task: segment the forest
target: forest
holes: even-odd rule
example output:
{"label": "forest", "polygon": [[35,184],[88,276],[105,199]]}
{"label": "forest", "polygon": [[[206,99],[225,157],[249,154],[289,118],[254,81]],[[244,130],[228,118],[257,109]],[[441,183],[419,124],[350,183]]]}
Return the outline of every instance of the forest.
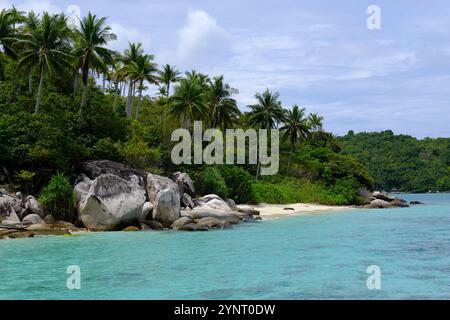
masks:
{"label": "forest", "polygon": [[[329,204],[358,204],[361,200],[357,192],[361,188],[373,189],[373,179],[365,168],[366,160],[360,161],[349,152],[342,152],[337,137],[323,129],[323,116],[309,113],[300,106],[283,106],[279,93],[267,89],[255,94],[255,104],[239,107],[236,98],[240,92],[225,81],[224,75],[207,75],[195,70],[182,72],[172,65],[157,65],[154,55],[143,51],[141,43],[131,43],[122,53],[108,49],[108,43],[116,38],[105,17],[99,17],[90,13],[81,19],[79,25],[71,27],[63,14],[53,15],[46,13],[20,12],[13,8],[0,12],[0,181],[26,193],[48,198],[48,193],[56,193],[74,182],[74,167],[81,161],[91,159],[107,159],[154,173],[168,175],[176,170],[189,173],[195,182],[199,194],[215,193],[221,196],[235,199],[239,203],[284,203],[305,202]],[[169,137],[176,128],[192,129],[194,121],[202,121],[205,127],[224,129],[232,128],[281,129],[281,157],[279,175],[260,177],[258,165],[223,165],[217,166],[195,165],[174,166],[169,157],[174,144]]]}

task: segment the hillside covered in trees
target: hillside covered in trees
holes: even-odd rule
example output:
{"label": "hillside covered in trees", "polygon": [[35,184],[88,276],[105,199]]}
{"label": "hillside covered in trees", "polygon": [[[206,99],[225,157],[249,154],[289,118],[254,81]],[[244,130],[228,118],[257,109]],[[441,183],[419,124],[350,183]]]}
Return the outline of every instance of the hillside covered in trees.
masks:
{"label": "hillside covered in trees", "polygon": [[364,163],[374,179],[375,188],[388,191],[395,190],[407,192],[450,191],[450,138],[440,138],[434,139],[428,138],[421,140],[405,135],[396,135],[391,131],[376,133],[362,133],[356,134],[350,131],[346,136],[338,138],[338,142],[342,146],[344,154],[354,156]]}
{"label": "hillside covered in trees", "polygon": [[[353,157],[342,154],[332,134],[325,132],[322,127],[323,118],[297,106],[283,107],[278,93],[268,90],[255,94],[255,104],[248,106],[248,112],[239,111],[235,97],[238,93],[221,75],[209,76],[193,70],[183,73],[170,65],[157,66],[154,55],[144,52],[140,43],[131,43],[123,53],[108,49],[108,43],[116,37],[105,19],[89,14],[82,19],[79,26],[69,26],[65,16],[22,12],[12,9],[0,11],[0,180],[26,193],[40,195],[42,190],[54,177],[64,185],[64,176],[73,184],[75,166],[81,161],[89,159],[108,159],[151,172],[167,175],[177,170],[188,172],[194,180],[199,194],[213,193],[232,198],[241,203],[250,202],[286,203],[293,202],[312,202],[330,204],[359,203],[358,191],[359,187],[372,188],[372,179],[362,164]],[[280,171],[277,176],[260,177],[257,165],[174,166],[170,159],[171,148],[176,144],[170,140],[172,131],[181,127],[191,130],[195,120],[202,120],[205,128],[280,129],[282,138]],[[158,92],[154,95],[148,95],[150,86]],[[51,190],[59,190],[52,185]]]}

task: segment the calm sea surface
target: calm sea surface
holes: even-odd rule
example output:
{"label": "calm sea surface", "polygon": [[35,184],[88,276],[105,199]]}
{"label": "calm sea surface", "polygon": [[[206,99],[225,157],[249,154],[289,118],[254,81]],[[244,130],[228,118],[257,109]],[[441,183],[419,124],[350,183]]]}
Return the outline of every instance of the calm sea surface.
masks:
{"label": "calm sea surface", "polygon": [[[404,195],[409,200],[420,200],[427,204],[408,209],[364,210],[285,218],[238,226],[231,230],[190,233],[179,232],[95,233],[74,237],[54,237],[0,241],[0,299],[450,299],[450,194],[435,194],[431,195]],[[78,265],[81,270],[81,290],[68,290],[66,286],[68,265]],[[381,271],[381,290],[367,290],[367,266],[378,265]]]}

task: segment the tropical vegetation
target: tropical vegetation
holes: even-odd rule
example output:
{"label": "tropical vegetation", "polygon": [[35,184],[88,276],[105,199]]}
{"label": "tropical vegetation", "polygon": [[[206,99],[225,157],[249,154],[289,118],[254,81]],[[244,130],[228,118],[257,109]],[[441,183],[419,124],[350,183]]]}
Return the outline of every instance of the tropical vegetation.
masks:
{"label": "tropical vegetation", "polygon": [[[255,103],[240,109],[236,98],[239,92],[226,81],[223,75],[211,76],[192,70],[182,73],[173,65],[158,66],[153,55],[145,51],[140,43],[130,43],[123,53],[114,51],[107,46],[116,37],[106,18],[90,13],[81,19],[78,26],[69,25],[64,15],[25,13],[10,9],[0,12],[0,182],[14,184],[31,193],[40,195],[45,206],[54,210],[60,207],[62,215],[74,202],[68,185],[74,183],[74,167],[81,161],[89,159],[108,159],[160,174],[168,174],[177,170],[188,172],[195,180],[199,194],[213,192],[240,202],[313,202],[335,204],[359,203],[358,190],[362,187],[371,189],[373,181],[361,162],[342,152],[335,136],[323,130],[323,118],[317,114],[308,114],[305,109],[295,105],[290,108],[283,106],[279,94],[268,89],[255,94]],[[175,166],[170,159],[171,150],[175,143],[171,141],[171,133],[180,126],[190,131],[197,120],[202,121],[204,128],[231,129],[266,129],[277,128],[281,130],[281,157],[279,175],[268,177],[260,175],[261,164],[210,166],[205,165]]]}

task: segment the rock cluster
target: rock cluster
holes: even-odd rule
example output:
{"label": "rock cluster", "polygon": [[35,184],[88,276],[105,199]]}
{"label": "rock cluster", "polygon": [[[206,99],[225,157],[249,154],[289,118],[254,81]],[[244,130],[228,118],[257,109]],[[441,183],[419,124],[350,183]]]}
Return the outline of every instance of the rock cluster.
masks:
{"label": "rock cluster", "polygon": [[418,203],[414,201],[410,203],[403,199],[390,196],[390,195],[384,192],[375,191],[375,192],[369,194],[366,198],[367,202],[366,207],[371,208],[377,209],[398,208],[407,208],[414,204]]}
{"label": "rock cluster", "polygon": [[231,199],[226,201],[215,195],[208,195],[201,198],[193,198],[195,194],[194,184],[188,174],[180,172],[173,173],[169,178],[138,170],[129,168],[121,164],[109,161],[91,161],[81,163],[78,167],[79,176],[75,188],[78,201],[77,207],[79,219],[89,230],[98,231],[123,230],[131,226],[147,230],[158,230],[171,229],[187,231],[205,231],[211,229],[223,229],[238,223],[258,220],[256,211],[240,210]]}

